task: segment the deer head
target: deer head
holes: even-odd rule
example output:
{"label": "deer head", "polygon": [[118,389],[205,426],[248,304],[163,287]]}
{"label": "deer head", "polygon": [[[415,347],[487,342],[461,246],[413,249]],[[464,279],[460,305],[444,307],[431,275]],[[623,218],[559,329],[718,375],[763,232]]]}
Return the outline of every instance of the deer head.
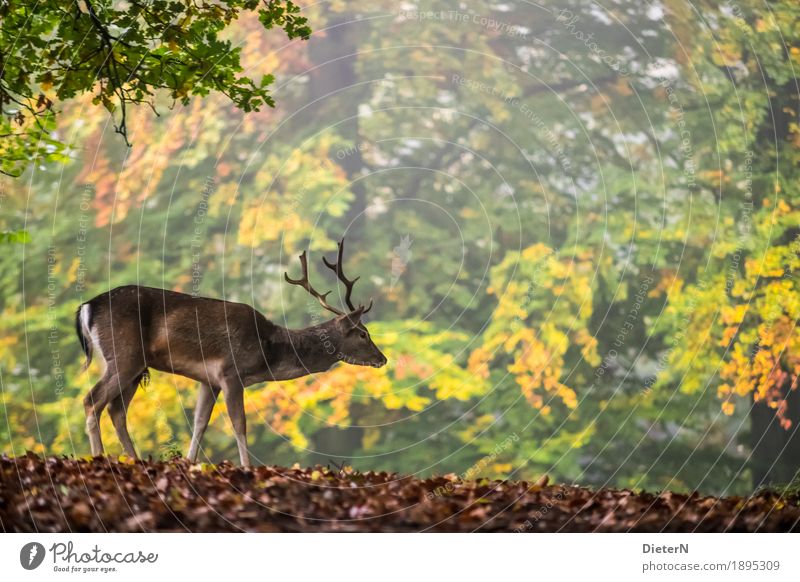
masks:
{"label": "deer head", "polygon": [[387,363],[387,359],[373,342],[367,329],[362,320],[363,315],[370,311],[373,304],[371,299],[368,306],[361,305],[355,306],[352,301],[352,293],[354,285],[360,277],[349,280],[343,272],[344,239],[338,243],[338,254],[336,262],[332,263],[323,257],[323,264],[337,274],[337,279],[345,285],[345,302],[349,310],[345,312],[329,304],[327,298],[331,291],[320,293],[313,288],[309,281],[307,255],[305,251],[299,256],[303,276],[298,279],[293,279],[285,272],[285,278],[288,283],[302,287],[326,309],[337,316],[332,322],[331,332],[324,339],[336,353],[337,359],[350,364],[375,367],[381,367]]}

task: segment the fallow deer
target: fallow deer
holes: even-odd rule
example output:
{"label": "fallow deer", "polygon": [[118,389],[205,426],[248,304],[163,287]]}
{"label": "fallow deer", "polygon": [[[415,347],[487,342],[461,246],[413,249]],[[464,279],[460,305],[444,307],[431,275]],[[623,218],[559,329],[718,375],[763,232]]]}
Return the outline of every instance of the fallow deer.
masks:
{"label": "fallow deer", "polygon": [[93,456],[104,454],[98,420],[106,407],[126,455],[137,457],[127,427],[126,414],[129,405],[140,384],[147,380],[150,368],[187,377],[201,383],[194,415],[194,426],[187,459],[195,462],[217,397],[222,391],[235,436],[241,465],[249,466],[243,393],[245,387],[261,382],[287,380],[327,370],[338,362],[377,367],[385,366],[387,359],[373,342],[361,318],[373,305],[353,305],[351,294],[358,277],[350,281],[343,273],[344,240],[338,244],[338,260],[333,264],[323,257],[323,261],[346,287],[345,302],[349,311],[343,311],[329,304],[327,298],[330,292],[319,293],[310,285],[306,251],[299,256],[303,275],[299,279],[285,278],[288,283],[302,287],[326,309],[337,317],[305,329],[287,329],[268,320],[254,308],[246,304],[195,296],[168,290],[132,285],[118,287],[80,305],[76,315],[76,330],[89,367],[95,351],[105,360],[105,369],[101,378],[84,398],[86,428]]}

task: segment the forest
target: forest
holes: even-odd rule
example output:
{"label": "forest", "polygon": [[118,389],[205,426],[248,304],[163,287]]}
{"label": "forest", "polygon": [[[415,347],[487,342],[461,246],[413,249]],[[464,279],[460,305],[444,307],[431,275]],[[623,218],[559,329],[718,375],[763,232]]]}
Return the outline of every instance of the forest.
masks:
{"label": "forest", "polygon": [[[450,473],[463,479],[538,480],[600,488],[737,496],[795,481],[800,464],[800,329],[800,136],[797,70],[800,65],[800,5],[793,0],[590,2],[333,2],[300,4],[311,30],[265,31],[265,16],[244,11],[220,32],[248,79],[268,79],[269,95],[255,81],[224,94],[194,83],[164,58],[177,86],[153,93],[151,103],[119,108],[112,94],[65,94],[43,73],[30,82],[58,112],[37,143],[0,138],[0,454],[89,456],[82,398],[97,380],[102,366],[97,360],[84,372],[74,313],[80,303],[119,285],[138,284],[252,304],[269,319],[295,329],[310,325],[322,316],[319,305],[283,279],[305,249],[313,256],[312,275],[322,288],[334,288],[335,278],[318,263],[347,238],[347,270],[360,276],[358,296],[375,301],[366,324],[390,364],[382,368],[339,365],[328,372],[251,387],[245,394],[250,452],[256,465],[350,467],[350,471],[399,473],[426,480]],[[187,454],[198,383],[155,371],[130,405],[128,421],[138,452],[159,462]],[[236,444],[221,401],[214,411],[201,453],[208,464],[236,459]],[[30,123],[6,100],[0,133],[9,134]],[[123,453],[107,418],[100,426],[109,454]]]}

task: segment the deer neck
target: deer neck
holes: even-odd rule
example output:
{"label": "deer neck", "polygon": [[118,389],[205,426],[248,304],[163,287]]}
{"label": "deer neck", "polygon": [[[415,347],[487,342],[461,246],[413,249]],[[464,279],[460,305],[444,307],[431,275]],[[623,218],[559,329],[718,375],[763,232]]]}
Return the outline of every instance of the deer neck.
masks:
{"label": "deer neck", "polygon": [[273,336],[268,354],[271,374],[273,380],[285,380],[299,377],[312,373],[326,371],[339,361],[338,342],[334,319],[321,324],[301,329],[278,328]]}

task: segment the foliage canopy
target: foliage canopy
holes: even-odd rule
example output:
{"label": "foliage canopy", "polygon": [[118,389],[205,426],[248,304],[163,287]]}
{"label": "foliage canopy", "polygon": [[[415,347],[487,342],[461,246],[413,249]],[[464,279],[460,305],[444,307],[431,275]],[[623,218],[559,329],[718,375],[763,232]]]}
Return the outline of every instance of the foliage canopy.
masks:
{"label": "foliage canopy", "polygon": [[222,2],[158,0],[116,2],[112,0],[45,0],[34,3],[11,0],[0,4],[0,142],[1,173],[17,176],[35,159],[66,160],[65,144],[56,135],[56,115],[60,103],[86,93],[92,93],[92,105],[100,104],[112,114],[115,130],[128,142],[127,108],[132,105],[148,105],[155,113],[157,92],[162,91],[175,101],[187,106],[192,96],[205,96],[213,91],[222,93],[245,112],[256,111],[264,105],[275,106],[268,88],[275,78],[267,73],[257,80],[241,75],[240,48],[220,36],[241,16],[254,11],[265,29],[282,28],[289,39],[310,37],[310,30],[298,7],[290,0],[226,0]]}

